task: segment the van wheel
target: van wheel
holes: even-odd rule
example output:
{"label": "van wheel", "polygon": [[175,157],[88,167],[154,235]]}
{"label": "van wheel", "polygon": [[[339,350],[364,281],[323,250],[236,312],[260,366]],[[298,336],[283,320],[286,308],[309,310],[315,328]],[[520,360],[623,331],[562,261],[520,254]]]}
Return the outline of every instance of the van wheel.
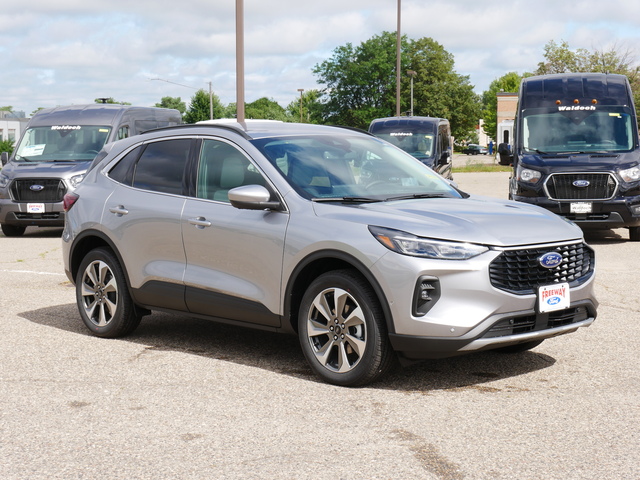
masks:
{"label": "van wheel", "polygon": [[6,237],[18,237],[23,235],[26,229],[26,227],[6,224],[1,224],[1,228],[3,233]]}
{"label": "van wheel", "polygon": [[377,297],[370,286],[359,274],[351,270],[339,270],[323,274],[313,281],[303,296],[298,321],[300,343],[305,356],[313,371],[326,382],[343,386],[360,386],[375,381],[387,373],[393,365],[395,358],[388,337],[385,319]]}
{"label": "van wheel", "polygon": [[76,279],[76,295],[77,305],[81,316],[86,326],[94,335],[107,338],[114,338],[124,336],[134,331],[140,323],[141,316],[136,309],[129,292],[123,270],[113,252],[106,248],[98,248],[89,252],[82,261]]}
{"label": "van wheel", "polygon": [[629,230],[629,235],[630,241],[640,241],[640,227],[636,226],[637,227],[630,227]]}

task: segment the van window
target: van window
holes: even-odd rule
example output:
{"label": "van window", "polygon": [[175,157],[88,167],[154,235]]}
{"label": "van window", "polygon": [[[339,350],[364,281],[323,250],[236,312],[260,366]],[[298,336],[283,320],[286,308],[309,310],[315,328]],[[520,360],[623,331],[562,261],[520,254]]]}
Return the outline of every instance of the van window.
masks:
{"label": "van window", "polygon": [[119,140],[127,138],[130,136],[129,129],[129,127],[125,125],[120,127],[117,134],[117,139]]}
{"label": "van window", "polygon": [[58,125],[28,128],[16,149],[15,160],[22,162],[91,161],[103,147],[112,129],[108,126],[98,126],[70,125]]}

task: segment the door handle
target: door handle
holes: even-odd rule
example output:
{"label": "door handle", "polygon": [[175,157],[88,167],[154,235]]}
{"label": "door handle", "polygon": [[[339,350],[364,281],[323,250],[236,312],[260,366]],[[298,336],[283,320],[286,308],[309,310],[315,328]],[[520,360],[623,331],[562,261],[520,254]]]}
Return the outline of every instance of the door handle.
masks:
{"label": "door handle", "polygon": [[187,221],[191,224],[194,225],[198,228],[202,229],[206,227],[210,227],[212,225],[210,221],[207,221],[205,217],[201,217],[191,218]]}
{"label": "door handle", "polygon": [[129,213],[129,211],[122,205],[118,205],[120,206],[109,208],[109,211],[119,217],[123,216]]}

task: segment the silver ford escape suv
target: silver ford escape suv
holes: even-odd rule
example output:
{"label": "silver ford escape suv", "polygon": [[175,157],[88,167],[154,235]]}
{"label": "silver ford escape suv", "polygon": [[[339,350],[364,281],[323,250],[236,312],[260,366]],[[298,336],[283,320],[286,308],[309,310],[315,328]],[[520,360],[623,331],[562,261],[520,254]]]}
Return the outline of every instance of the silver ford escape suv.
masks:
{"label": "silver ford escape suv", "polygon": [[74,192],[65,195],[66,220],[62,240],[66,274],[75,285],[80,316],[91,332],[102,337],[118,337],[131,333],[151,310],[170,311],[255,328],[297,334],[304,354],[313,371],[327,383],[357,387],[378,380],[396,363],[451,356],[484,350],[523,351],[539,345],[544,339],[572,332],[595,321],[597,304],[594,294],[594,254],[577,226],[537,206],[468,195],[413,157],[379,138],[346,128],[273,122],[229,122],[164,128],[106,145]]}

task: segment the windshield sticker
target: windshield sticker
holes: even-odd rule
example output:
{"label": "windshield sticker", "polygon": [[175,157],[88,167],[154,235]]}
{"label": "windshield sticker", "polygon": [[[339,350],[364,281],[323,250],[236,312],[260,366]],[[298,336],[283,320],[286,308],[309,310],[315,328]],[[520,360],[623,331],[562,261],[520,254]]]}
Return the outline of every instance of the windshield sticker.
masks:
{"label": "windshield sticker", "polygon": [[413,136],[413,133],[409,132],[391,132],[390,135],[393,136]]}
{"label": "windshield sticker", "polygon": [[51,125],[51,130],[80,130],[82,127],[78,125],[53,125],[52,127]]}
{"label": "windshield sticker", "polygon": [[621,114],[619,113],[609,113],[609,116],[614,117],[621,118]]}
{"label": "windshield sticker", "polygon": [[45,144],[39,144],[37,145],[33,145],[25,146],[21,152],[21,156],[31,157],[32,156],[37,156],[42,155],[45,148]]}
{"label": "windshield sticker", "polygon": [[596,107],[592,105],[588,106],[574,105],[572,106],[558,106],[558,111],[595,111]]}

